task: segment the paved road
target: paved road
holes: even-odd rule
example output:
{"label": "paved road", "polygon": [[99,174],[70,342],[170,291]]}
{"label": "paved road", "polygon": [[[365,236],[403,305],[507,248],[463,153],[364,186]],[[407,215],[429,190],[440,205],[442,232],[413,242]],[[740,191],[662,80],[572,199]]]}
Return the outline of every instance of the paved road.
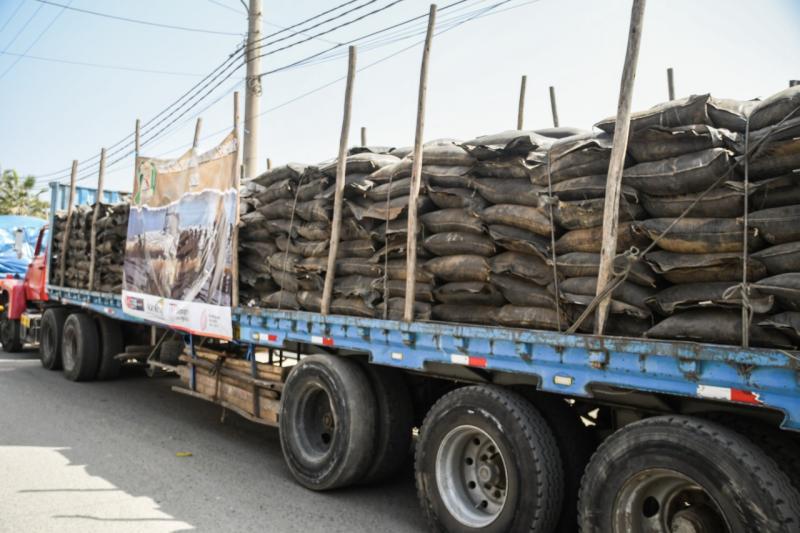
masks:
{"label": "paved road", "polygon": [[[320,494],[307,491],[294,483],[284,465],[276,430],[261,427],[230,414],[222,425],[219,407],[168,390],[178,380],[166,378],[150,379],[131,374],[113,382],[71,383],[59,373],[42,369],[35,353],[13,355],[0,352],[0,532],[124,532],[210,531],[321,532],[414,532],[426,530],[416,501],[410,468],[390,483]],[[191,457],[178,457],[178,452],[191,452]]]}

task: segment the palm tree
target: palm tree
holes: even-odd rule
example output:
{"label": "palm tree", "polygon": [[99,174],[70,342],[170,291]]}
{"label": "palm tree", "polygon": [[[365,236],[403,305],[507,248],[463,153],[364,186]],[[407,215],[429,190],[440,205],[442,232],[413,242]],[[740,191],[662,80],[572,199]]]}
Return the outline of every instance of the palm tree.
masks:
{"label": "palm tree", "polygon": [[38,198],[46,189],[35,191],[35,177],[30,175],[22,177],[14,169],[5,169],[0,178],[0,214],[25,215],[46,218],[48,203]]}

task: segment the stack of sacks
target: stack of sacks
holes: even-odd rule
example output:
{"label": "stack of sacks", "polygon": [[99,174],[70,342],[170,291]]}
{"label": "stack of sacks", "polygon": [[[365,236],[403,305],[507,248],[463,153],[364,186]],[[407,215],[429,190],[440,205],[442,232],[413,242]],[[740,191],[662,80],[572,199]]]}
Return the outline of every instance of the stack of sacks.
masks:
{"label": "stack of sacks", "polygon": [[51,247],[48,253],[48,259],[50,263],[49,272],[49,281],[54,285],[59,285],[59,266],[61,258],[63,246],[63,239],[67,216],[64,211],[54,213],[53,222],[53,227],[51,230]]}
{"label": "stack of sacks", "polygon": [[[73,209],[69,239],[65,247],[65,273],[64,286],[67,287],[83,289],[87,288],[88,282],[90,262],[90,246],[91,222],[93,207],[86,205],[81,205]],[[56,283],[60,279],[56,277]]]}
{"label": "stack of sacks", "polygon": [[122,278],[124,259],[124,254],[129,214],[129,203],[124,202],[115,204],[101,204],[96,223],[96,251],[95,270],[93,287],[88,287],[88,279],[86,288],[103,292],[120,292],[122,287]]}

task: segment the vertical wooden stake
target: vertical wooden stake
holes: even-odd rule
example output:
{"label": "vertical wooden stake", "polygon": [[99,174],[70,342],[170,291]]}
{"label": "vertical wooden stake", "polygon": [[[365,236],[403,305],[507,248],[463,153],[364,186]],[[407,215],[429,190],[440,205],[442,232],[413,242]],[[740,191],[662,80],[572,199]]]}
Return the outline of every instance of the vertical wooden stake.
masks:
{"label": "vertical wooden stake", "polygon": [[267,168],[267,170],[271,170],[272,166],[272,163],[270,158],[267,158],[266,162]]}
{"label": "vertical wooden stake", "polygon": [[235,206],[235,215],[232,228],[231,249],[231,306],[235,308],[239,306],[239,255],[238,251],[239,233],[238,225],[240,216],[239,191],[242,172],[241,158],[242,154],[241,144],[239,134],[240,115],[239,114],[239,93],[237,90],[234,94],[234,114],[233,118],[234,122],[234,134],[236,138],[236,151],[234,177],[234,190],[237,191]]}
{"label": "vertical wooden stake", "polygon": [[413,312],[415,302],[417,255],[417,230],[418,226],[417,203],[420,187],[423,158],[423,142],[427,87],[428,66],[437,8],[436,4],[431,4],[430,9],[426,36],[421,65],[414,151],[408,210],[407,244],[406,248],[407,256],[405,297],[403,318],[407,322],[413,321],[414,316]]}
{"label": "vertical wooden stake", "polygon": [[137,118],[135,122],[135,157],[139,158],[140,150],[140,119]]}
{"label": "vertical wooden stake", "polygon": [[517,130],[523,130],[524,113],[525,99],[527,76],[523,75],[521,78],[521,83],[520,88],[518,109],[517,124]]}
{"label": "vertical wooden stake", "polygon": [[76,184],[76,179],[78,164],[78,160],[73,160],[72,164],[70,180],[70,190],[67,211],[66,226],[62,237],[61,250],[61,255],[59,261],[59,286],[64,286],[66,261],[67,250],[71,228],[71,222],[73,214],[73,205],[75,200]]}
{"label": "vertical wooden stake", "polygon": [[557,109],[556,99],[554,86],[549,86],[549,92],[551,107],[553,122],[553,127],[559,127],[559,121]]}
{"label": "vertical wooden stake", "polygon": [[355,46],[349,46],[349,52],[347,78],[344,102],[344,111],[340,139],[336,177],[333,216],[330,241],[326,272],[321,303],[321,314],[324,316],[328,314],[332,297],[341,227],[342,209],[345,182],[347,151],[351,114],[353,86],[356,68],[356,50]]}
{"label": "vertical wooden stake", "polygon": [[201,129],[202,127],[202,118],[198,118],[196,122],[196,125],[194,135],[192,148],[195,150],[198,148]]}
{"label": "vertical wooden stake", "polygon": [[[604,205],[603,236],[596,294],[600,295],[606,288],[611,280],[617,245],[619,202],[623,171],[630,126],[631,103],[638,59],[645,5],[645,0],[633,0],[627,49],[622,75],[617,116],[615,125],[611,157],[608,171]],[[603,333],[610,302],[610,295],[606,295],[600,302],[596,312],[595,327],[595,334],[599,335]]]}
{"label": "vertical wooden stake", "polygon": [[94,290],[95,283],[94,283],[96,260],[96,249],[97,233],[96,226],[101,204],[103,201],[106,149],[102,148],[100,157],[98,181],[96,193],[96,200],[92,217],[91,226],[90,249],[90,261],[88,285],[87,287],[90,291]]}
{"label": "vertical wooden stake", "polygon": [[366,129],[366,127],[361,127],[361,146],[363,147],[367,146]]}
{"label": "vertical wooden stake", "polygon": [[674,82],[674,72],[672,67],[667,68],[668,93],[669,99],[671,101],[675,99]]}

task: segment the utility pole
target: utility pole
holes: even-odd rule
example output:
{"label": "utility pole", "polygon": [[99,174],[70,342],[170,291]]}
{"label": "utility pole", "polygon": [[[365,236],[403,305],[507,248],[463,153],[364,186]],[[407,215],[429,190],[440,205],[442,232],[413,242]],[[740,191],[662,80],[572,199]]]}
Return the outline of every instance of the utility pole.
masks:
{"label": "utility pole", "polygon": [[262,92],[261,80],[259,76],[261,68],[260,64],[258,45],[262,35],[262,0],[249,0],[248,19],[248,31],[246,55],[247,60],[245,98],[243,144],[243,178],[249,178],[258,174],[258,158],[259,129],[258,116],[260,112],[260,99]]}

